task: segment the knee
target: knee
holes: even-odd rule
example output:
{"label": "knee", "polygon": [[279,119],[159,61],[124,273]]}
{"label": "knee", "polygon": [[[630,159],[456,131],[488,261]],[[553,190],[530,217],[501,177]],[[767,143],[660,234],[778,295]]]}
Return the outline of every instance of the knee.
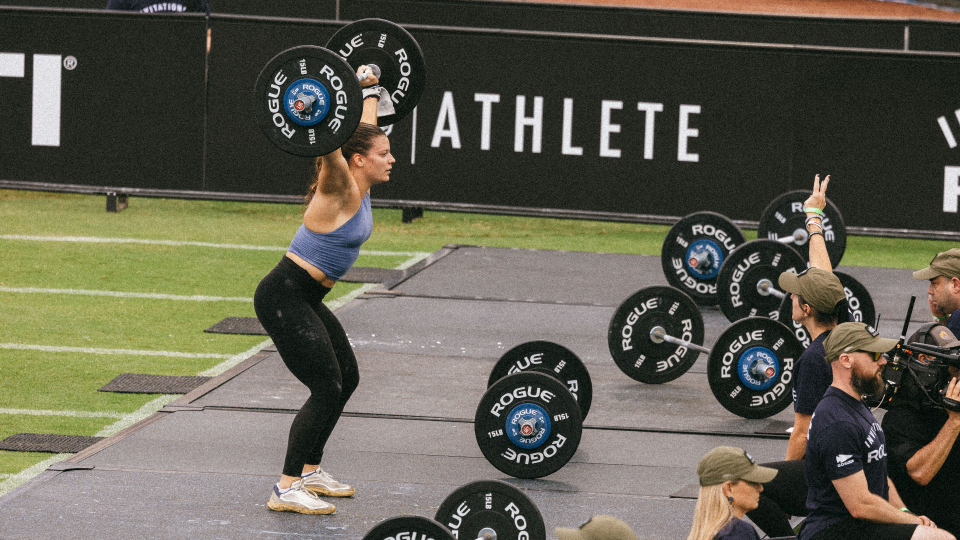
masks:
{"label": "knee", "polygon": [[344,374],[342,382],[341,397],[344,401],[349,398],[359,385],[359,373],[354,371],[346,374]]}
{"label": "knee", "polygon": [[326,379],[309,386],[311,393],[310,400],[323,404],[325,406],[334,406],[340,402],[343,392],[342,383],[338,380],[330,379]]}

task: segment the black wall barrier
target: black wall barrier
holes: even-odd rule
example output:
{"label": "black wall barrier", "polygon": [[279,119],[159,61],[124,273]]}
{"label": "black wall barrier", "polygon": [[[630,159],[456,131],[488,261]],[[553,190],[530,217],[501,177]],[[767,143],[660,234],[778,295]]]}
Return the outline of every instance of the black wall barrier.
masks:
{"label": "black wall barrier", "polygon": [[[374,190],[378,201],[418,201],[461,208],[504,208],[536,214],[550,208],[573,214],[677,216],[708,208],[742,221],[756,220],[769,200],[790,189],[809,189],[814,174],[832,174],[831,194],[850,226],[925,231],[957,231],[960,194],[960,97],[960,54],[853,50],[806,46],[742,45],[625,37],[582,37],[562,34],[408,26],[423,48],[429,68],[427,87],[417,111],[391,128],[391,143],[397,160],[391,182]],[[322,44],[344,23],[213,15],[213,41],[206,88],[203,69],[204,17],[199,16],[0,11],[0,152],[0,180],[202,191],[207,194],[285,196],[303,194],[311,178],[312,161],[284,154],[260,135],[252,116],[254,79],[266,61],[282,50],[298,44]],[[76,59],[75,69],[62,68],[63,109],[60,146],[31,144],[30,114],[34,56],[59,55],[57,67]]]}
{"label": "black wall barrier", "polygon": [[960,153],[950,138],[960,137],[960,100],[953,90],[960,82],[960,57],[694,44],[667,44],[627,39],[595,39],[413,28],[430,64],[430,84],[418,108],[411,155],[400,152],[391,183],[376,190],[383,198],[679,216],[707,208],[741,220],[758,219],[765,205],[784,190],[810,188],[815,173],[832,175],[831,195],[853,226],[957,231]]}
{"label": "black wall barrier", "polygon": [[[293,156],[282,152],[264,137],[255,123],[253,87],[260,70],[275,55],[288,48],[299,45],[324,45],[343,24],[319,21],[306,22],[293,19],[254,19],[247,17],[212,15],[211,20],[212,33],[216,36],[210,59],[207,146],[207,171],[204,189],[217,192],[262,193],[289,195],[303,195],[312,179],[313,159]],[[394,153],[409,154],[409,130],[412,120],[409,116],[390,129]]]}
{"label": "black wall barrier", "polygon": [[201,15],[155,16],[141,14],[23,10],[0,8],[0,178],[7,180],[180,189],[200,189],[203,170],[203,142],[205,43],[205,19]]}
{"label": "black wall barrier", "polygon": [[770,43],[899,50],[906,48],[914,50],[960,52],[960,26],[948,22],[918,21],[903,19],[860,19],[835,17],[783,16],[604,6],[595,6],[533,2],[505,2],[494,0],[340,0],[340,18],[344,20],[378,17],[406,24],[559,32],[757,43]]}
{"label": "black wall barrier", "polygon": [[211,15],[211,27],[215,43],[210,55],[207,148],[207,172],[204,190],[225,192],[287,194],[304,194],[311,179],[314,159],[298,157],[282,152],[265,138],[256,123],[253,111],[255,106],[253,92],[255,81],[263,66],[275,55],[291,47],[301,45],[324,45],[342,24],[313,21],[305,22],[289,19],[258,20],[253,18],[224,15]]}

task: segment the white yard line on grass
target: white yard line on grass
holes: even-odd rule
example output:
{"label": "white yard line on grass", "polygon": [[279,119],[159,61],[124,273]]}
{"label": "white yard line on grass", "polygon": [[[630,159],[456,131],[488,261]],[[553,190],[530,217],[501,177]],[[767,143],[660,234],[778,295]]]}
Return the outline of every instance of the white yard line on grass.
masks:
{"label": "white yard line on grass", "polygon": [[125,413],[103,412],[77,411],[43,410],[23,409],[18,409],[0,408],[0,414],[19,415],[44,416],[60,416],[84,418],[123,418]]}
{"label": "white yard line on grass", "polygon": [[230,358],[234,356],[227,354],[205,353],[189,353],[169,351],[115,349],[76,347],[49,346],[21,344],[15,343],[0,343],[0,349],[23,350],[33,350],[45,352],[53,352],[57,353],[62,352],[92,354],[151,356],[159,356],[189,358]]}
{"label": "white yard line on grass", "polygon": [[[154,414],[164,406],[177,399],[180,395],[163,395],[147,403],[135,412],[121,415],[118,421],[100,430],[95,436],[102,437],[109,437]],[[0,478],[0,496],[4,495],[43,472],[50,466],[67,458],[73,454],[58,454],[6,478]],[[267,340],[238,355],[227,355],[229,359],[212,369],[205,371],[200,375],[213,376],[223,372],[252,356],[273,342]]]}
{"label": "white yard line on grass", "polygon": [[[228,244],[190,241],[157,240],[149,239],[96,237],[62,236],[1,235],[0,235],[0,239],[6,240],[69,242],[104,243],[121,243],[178,246],[189,246],[231,249],[268,251],[278,251],[285,252],[288,248],[284,246],[262,246],[238,244]],[[428,253],[418,252],[392,251],[375,251],[361,250],[361,255],[384,256],[404,256],[413,257],[430,255]]]}
{"label": "white yard line on grass", "polygon": [[[237,355],[190,353],[181,353],[169,351],[141,351],[135,350],[46,346],[15,344],[0,344],[0,349],[30,350],[100,354],[120,354],[198,358],[227,358],[224,362],[198,375],[205,376],[217,376],[246,360],[273,343],[268,339]],[[102,429],[96,436],[109,437],[154,414],[164,406],[177,399],[180,395],[164,395],[149,402],[133,413],[101,413],[77,411],[62,411],[7,409],[0,409],[0,414],[49,415],[118,418],[118,421]],[[45,471],[53,464],[68,458],[73,454],[64,453],[55,455],[15,474],[0,475],[0,496],[4,495]],[[365,284],[347,294],[325,303],[332,310],[336,310],[366,292],[378,286],[377,284]],[[360,252],[373,255],[406,256],[411,257],[395,269],[406,269],[427,257],[430,253],[410,252]],[[163,241],[141,241],[133,239],[91,239],[84,237],[55,237],[59,241],[124,241],[146,243],[168,243]],[[0,235],[0,239],[34,239],[53,240],[53,237],[26,237],[11,235]],[[190,243],[177,243],[213,247],[238,247],[218,244]],[[238,249],[268,249],[255,246],[247,246]],[[56,290],[37,289],[29,292],[52,292]],[[197,297],[180,297],[179,299],[194,299]],[[83,292],[65,294],[86,294],[90,291]],[[62,289],[56,292],[64,293]]]}
{"label": "white yard line on grass", "polygon": [[150,293],[142,293],[73,289],[53,289],[26,287],[20,288],[0,286],[0,292],[11,293],[35,293],[116,297],[121,298],[138,298],[183,301],[228,302],[242,302],[249,303],[253,302],[253,298],[245,297],[227,297],[196,295],[177,295]]}

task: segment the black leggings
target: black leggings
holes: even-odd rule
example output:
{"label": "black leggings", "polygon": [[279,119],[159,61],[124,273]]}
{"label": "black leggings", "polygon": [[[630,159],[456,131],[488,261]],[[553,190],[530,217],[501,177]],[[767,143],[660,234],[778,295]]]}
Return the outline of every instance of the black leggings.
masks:
{"label": "black leggings", "polygon": [[807,488],[803,460],[763,463],[762,466],[778,469],[778,474],[771,482],[763,484],[764,490],[761,494],[758,508],[747,513],[748,517],[765,533],[770,537],[794,536],[794,532],[790,526],[788,516],[805,516],[809,513],[806,507]]}
{"label": "black leggings", "polygon": [[312,278],[307,271],[285,256],[281,261],[258,285],[254,299],[254,306],[258,319],[273,341],[283,361],[292,374],[310,389],[311,395],[299,410],[291,426],[283,470],[283,475],[299,477],[305,464],[319,465],[323,454],[323,449],[347,402],[359,382],[358,365],[345,331],[333,313],[322,303],[322,299],[330,290]]}

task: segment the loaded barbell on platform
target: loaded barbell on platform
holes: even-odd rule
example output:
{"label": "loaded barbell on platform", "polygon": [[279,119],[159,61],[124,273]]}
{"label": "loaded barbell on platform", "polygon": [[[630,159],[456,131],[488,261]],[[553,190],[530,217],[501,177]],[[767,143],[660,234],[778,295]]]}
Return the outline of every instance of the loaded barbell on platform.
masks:
{"label": "loaded barbell on platform", "polygon": [[489,387],[478,404],[474,421],[476,441],[484,457],[501,472],[519,478],[538,478],[549,475],[563,467],[575,454],[581,438],[583,421],[580,406],[565,384],[553,376],[535,371],[522,371],[500,378]]}
{"label": "loaded barbell on platform", "polygon": [[380,19],[364,19],[345,26],[332,37],[325,47],[307,45],[290,48],[273,57],[261,71],[254,86],[254,110],[257,123],[267,139],[286,152],[300,156],[315,157],[331,153],[344,144],[359,125],[363,110],[363,96],[356,71],[363,65],[370,66],[383,90],[378,109],[378,126],[390,125],[402,119],[416,107],[425,86],[426,68],[421,49],[414,38],[399,25]]}
{"label": "loaded barbell on platform", "polygon": [[419,540],[473,540],[533,540],[546,538],[545,524],[542,515],[536,505],[518,489],[497,479],[468,483],[454,491],[441,503],[433,519],[420,516],[406,515],[388,519],[375,526],[364,536],[364,540],[394,540],[398,539]]}
{"label": "loaded barbell on platform", "polygon": [[[716,212],[703,211],[689,214],[676,223],[668,232],[662,245],[661,262],[665,277],[670,285],[681,290],[693,298],[697,304],[710,306],[718,303],[718,275],[720,268],[730,253],[746,242],[742,232],[732,220]],[[806,214],[803,210],[803,203],[809,195],[809,191],[790,191],[779,196],[765,208],[758,223],[758,238],[773,240],[796,248],[804,262],[808,261],[808,254],[799,248],[807,244],[810,238],[805,225]],[[845,249],[846,241],[846,229],[838,208],[828,199],[822,220],[824,236],[832,266],[838,265]]]}
{"label": "loaded barbell on platform", "polygon": [[550,341],[537,340],[523,343],[514,347],[503,354],[491,371],[487,385],[488,389],[498,380],[505,376],[524,371],[534,371],[547,374],[566,384],[568,390],[577,401],[583,420],[587,417],[592,401],[592,382],[586,367],[578,356],[567,348]]}
{"label": "loaded barbell on platform", "polygon": [[670,285],[685,292],[700,305],[717,305],[717,290],[716,279],[720,268],[727,256],[738,246],[746,241],[742,232],[731,220],[720,214],[713,212],[697,212],[684,217],[669,230],[662,245],[661,262],[665,277]]}
{"label": "loaded barbell on platform", "polygon": [[[810,195],[809,191],[799,190],[785,193],[776,198],[764,209],[759,221],[757,233],[758,238],[777,240],[797,247],[805,245],[809,239],[805,224],[806,216],[803,203]],[[837,207],[827,198],[822,218],[822,230],[831,264],[835,268],[840,262],[844,253],[846,244],[846,230],[844,221]],[[804,261],[810,260],[805,250],[799,250]]]}
{"label": "loaded barbell on platform", "polygon": [[537,478],[548,475],[562,468],[576,452],[582,432],[582,424],[592,401],[592,383],[585,365],[572,351],[556,343],[541,340],[523,343],[507,351],[494,366],[488,379],[488,389],[478,405],[475,417],[475,437],[483,455],[497,470],[518,478]]}
{"label": "loaded barbell on platform", "polygon": [[782,272],[801,273],[807,266],[799,251],[788,245],[775,240],[759,239],[744,244],[735,249],[725,260],[717,276],[717,296],[720,309],[731,323],[746,317],[761,316],[777,319],[780,305],[785,294],[774,286]]}
{"label": "loaded barbell on platform", "polygon": [[612,317],[608,331],[608,345],[612,357],[621,371],[637,381],[647,383],[664,383],[675,379],[689,370],[701,352],[709,354],[707,373],[711,391],[725,409],[744,418],[766,418],[780,412],[789,405],[791,398],[793,364],[804,349],[788,327],[771,319],[752,317],[736,321],[720,335],[712,349],[703,348],[703,319],[695,303],[683,292],[671,287],[655,286],[639,290],[621,304]]}

